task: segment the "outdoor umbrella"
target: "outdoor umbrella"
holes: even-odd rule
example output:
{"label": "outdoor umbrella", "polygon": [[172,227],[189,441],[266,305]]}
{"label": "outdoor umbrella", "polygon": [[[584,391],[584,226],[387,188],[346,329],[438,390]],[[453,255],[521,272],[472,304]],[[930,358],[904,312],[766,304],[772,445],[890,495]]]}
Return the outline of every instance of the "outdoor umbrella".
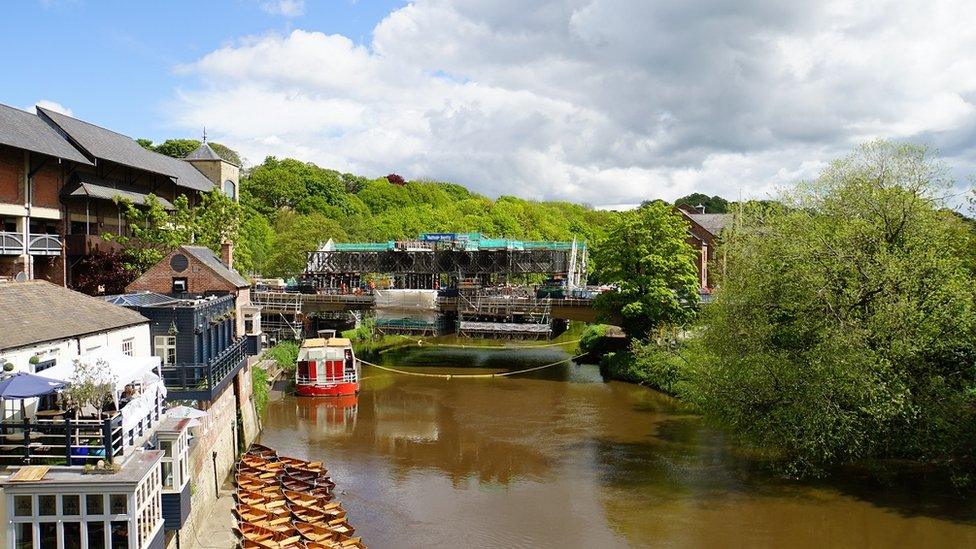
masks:
{"label": "outdoor umbrella", "polygon": [[171,418],[178,419],[186,418],[195,419],[206,417],[207,413],[198,409],[188,406],[181,405],[171,408],[166,411],[167,416]]}
{"label": "outdoor umbrella", "polygon": [[66,383],[61,381],[24,372],[19,372],[0,381],[0,400],[21,400],[21,407],[22,415],[26,415],[24,406],[23,399],[32,398],[46,395],[65,387]]}

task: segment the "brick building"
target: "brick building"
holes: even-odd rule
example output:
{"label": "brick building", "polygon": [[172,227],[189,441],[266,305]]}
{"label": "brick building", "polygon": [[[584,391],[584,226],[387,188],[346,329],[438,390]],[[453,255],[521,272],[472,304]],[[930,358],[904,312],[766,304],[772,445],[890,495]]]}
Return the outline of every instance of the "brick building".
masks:
{"label": "brick building", "polygon": [[235,335],[248,337],[250,354],[256,354],[261,333],[259,308],[252,305],[250,297],[250,285],[233,267],[233,244],[225,243],[222,248],[222,257],[218,258],[212,250],[203,246],[183,245],[172,252],[134,281],[126,289],[130,292],[151,292],[176,296],[199,295],[234,295],[235,321]]}
{"label": "brick building", "polygon": [[87,254],[113,247],[100,237],[105,233],[120,234],[126,231],[123,210],[115,199],[123,198],[137,205],[144,204],[149,194],[157,196],[165,207],[182,194],[193,204],[198,203],[201,194],[217,186],[236,199],[238,195],[239,167],[220,158],[206,142],[184,160],[146,150],[130,137],[39,106],[36,114],[0,104],[0,277],[12,278],[22,273],[27,278],[45,279],[61,285],[70,283],[73,266]]}
{"label": "brick building", "polygon": [[732,215],[717,213],[705,213],[704,207],[698,208],[684,205],[680,205],[675,208],[689,223],[689,233],[686,241],[697,251],[696,265],[699,275],[699,283],[702,290],[707,292],[714,286],[715,278],[710,272],[718,261],[717,249],[722,231],[730,221]]}

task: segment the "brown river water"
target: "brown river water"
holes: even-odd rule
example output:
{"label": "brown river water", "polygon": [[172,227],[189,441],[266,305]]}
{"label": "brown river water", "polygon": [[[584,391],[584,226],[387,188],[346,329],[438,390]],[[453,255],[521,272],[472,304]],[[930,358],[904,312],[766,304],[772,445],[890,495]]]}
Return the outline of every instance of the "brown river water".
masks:
{"label": "brown river water", "polygon": [[[596,365],[567,364],[523,375],[492,379],[437,379],[396,374],[365,366],[362,394],[349,400],[299,399],[286,393],[269,404],[261,441],[290,456],[325,460],[353,525],[371,548],[484,547],[726,547],[869,548],[976,547],[976,499],[906,481],[885,486],[859,479],[806,484],[781,479],[736,450],[718,431],[705,427],[675,401],[653,390],[620,382],[604,382]],[[499,372],[549,363],[568,356],[557,348],[525,350],[488,350],[441,348],[404,350],[383,354],[383,364],[419,372],[456,373]]]}

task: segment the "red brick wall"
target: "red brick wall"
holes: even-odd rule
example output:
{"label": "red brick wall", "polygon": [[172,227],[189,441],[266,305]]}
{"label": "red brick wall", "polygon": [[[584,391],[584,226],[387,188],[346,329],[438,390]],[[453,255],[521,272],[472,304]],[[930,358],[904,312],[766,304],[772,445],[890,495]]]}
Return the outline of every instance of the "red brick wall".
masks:
{"label": "red brick wall", "polygon": [[59,164],[52,160],[49,160],[44,166],[34,174],[33,181],[33,195],[32,204],[39,207],[56,208],[60,208],[61,174],[61,169]]}
{"label": "red brick wall", "polygon": [[24,157],[22,151],[8,147],[0,146],[0,203],[15,204],[23,205],[24,201],[23,191],[24,165]]}
{"label": "red brick wall", "polygon": [[170,266],[170,260],[172,256],[182,251],[178,250],[170,254],[127,287],[127,291],[148,291],[160,293],[170,293],[172,289],[172,282],[174,277],[186,277],[188,284],[188,292],[193,293],[215,292],[224,291],[237,295],[237,289],[189,254],[184,254],[189,260],[189,267],[181,272],[175,272]]}

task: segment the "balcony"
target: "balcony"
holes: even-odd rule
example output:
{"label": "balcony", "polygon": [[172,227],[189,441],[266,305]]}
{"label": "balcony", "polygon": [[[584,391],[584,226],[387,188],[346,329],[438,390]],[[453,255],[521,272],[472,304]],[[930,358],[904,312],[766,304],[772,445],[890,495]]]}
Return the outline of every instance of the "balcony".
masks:
{"label": "balcony", "polygon": [[125,448],[121,413],[109,419],[46,419],[8,420],[0,421],[0,463],[10,465],[44,464],[55,465],[93,465],[100,459],[109,463],[120,462]]}
{"label": "balcony", "polygon": [[[28,248],[31,255],[57,256],[61,254],[61,240],[59,235],[55,234],[43,234],[29,233],[29,244]],[[2,231],[0,234],[0,255],[19,255],[23,254],[24,248],[24,241],[23,234],[19,232]]]}
{"label": "balcony", "polygon": [[246,361],[247,354],[246,346],[247,342],[246,338],[239,338],[226,349],[208,363],[184,363],[163,366],[162,370],[164,383],[168,390],[167,400],[203,400],[210,401],[216,398],[230,382]]}
{"label": "balcony", "polygon": [[65,236],[66,251],[68,256],[85,256],[94,254],[100,252],[121,251],[122,246],[116,242],[110,242],[98,235],[80,234],[71,234]]}

